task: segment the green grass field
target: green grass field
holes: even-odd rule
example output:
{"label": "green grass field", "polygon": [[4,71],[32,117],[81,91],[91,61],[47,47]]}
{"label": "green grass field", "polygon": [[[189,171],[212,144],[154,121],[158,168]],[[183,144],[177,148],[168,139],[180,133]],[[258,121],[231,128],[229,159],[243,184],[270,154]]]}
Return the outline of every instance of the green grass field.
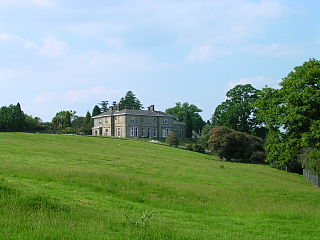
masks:
{"label": "green grass field", "polygon": [[15,133],[0,133],[0,239],[155,239],[309,239],[320,239],[320,190],[306,182],[301,176],[274,169],[264,165],[260,165],[218,162],[211,156],[155,144],[135,140],[113,139],[94,137]]}

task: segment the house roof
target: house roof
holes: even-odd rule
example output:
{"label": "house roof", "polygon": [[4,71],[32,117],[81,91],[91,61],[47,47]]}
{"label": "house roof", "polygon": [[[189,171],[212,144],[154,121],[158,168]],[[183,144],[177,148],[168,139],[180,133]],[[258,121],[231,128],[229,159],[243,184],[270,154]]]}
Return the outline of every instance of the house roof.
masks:
{"label": "house roof", "polygon": [[154,111],[144,110],[128,109],[124,109],[119,111],[115,110],[110,110],[108,111],[92,117],[93,118],[99,118],[109,116],[115,116],[128,115],[132,115],[151,116],[159,116],[168,117],[176,119],[177,118],[172,115],[168,114],[161,111]]}

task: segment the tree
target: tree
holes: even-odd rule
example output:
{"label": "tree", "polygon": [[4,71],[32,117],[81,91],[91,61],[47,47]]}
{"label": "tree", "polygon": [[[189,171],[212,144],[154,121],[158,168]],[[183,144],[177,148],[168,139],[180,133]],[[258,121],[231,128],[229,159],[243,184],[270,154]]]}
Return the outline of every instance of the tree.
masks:
{"label": "tree", "polygon": [[182,104],[179,101],[174,107],[167,109],[166,108],[166,113],[174,116],[181,122],[185,120],[185,114],[187,110],[189,112],[191,116],[192,126],[192,130],[196,131],[196,132],[200,133],[205,124],[205,123],[199,113],[203,111],[193,104],[190,104],[186,102]]}
{"label": "tree", "polygon": [[212,117],[212,124],[215,126],[225,126],[233,129],[238,131],[245,132],[259,136],[264,138],[265,132],[262,123],[257,120],[256,115],[257,108],[253,105],[256,101],[258,99],[257,90],[249,84],[244,85],[238,85],[233,88],[226,93],[227,100],[223,102],[216,108],[214,113]]}
{"label": "tree", "polygon": [[85,122],[85,126],[86,134],[91,134],[91,130],[93,126],[93,121],[89,111],[86,113]]}
{"label": "tree", "polygon": [[210,131],[209,146],[211,152],[217,154],[220,158],[224,158],[228,161],[235,159],[240,160],[245,162],[249,162],[253,160],[258,159],[257,157],[258,153],[263,153],[263,141],[261,138],[241,132],[222,126],[214,128]]}
{"label": "tree", "polygon": [[95,116],[101,114],[101,111],[99,107],[97,106],[99,105],[95,105],[92,112],[92,116]]}
{"label": "tree", "polygon": [[132,91],[128,91],[125,96],[124,98],[121,98],[118,104],[118,110],[127,109],[134,109],[139,110],[143,108],[142,104],[140,102],[137,98]]}
{"label": "tree", "polygon": [[56,113],[55,117],[52,120],[53,127],[60,130],[69,127],[71,127],[71,117],[73,113],[73,116],[75,112],[73,111],[61,111],[57,113]]}
{"label": "tree", "polygon": [[208,140],[209,142],[210,132],[211,130],[214,126],[208,121],[206,125],[203,128],[201,132],[201,136],[198,142],[199,142],[199,143],[203,149],[208,149]]}
{"label": "tree", "polygon": [[17,105],[14,105],[4,106],[0,108],[0,131],[23,131],[25,128],[25,116],[22,110],[21,109],[19,102]]}
{"label": "tree", "polygon": [[107,112],[108,111],[108,107],[109,101],[102,101],[98,104],[102,107],[100,107],[101,112]]}
{"label": "tree", "polygon": [[[280,83],[281,89],[275,89],[265,88],[259,93],[260,97],[256,104],[258,108],[258,117],[265,121],[268,132],[266,144],[267,159],[273,166],[295,172],[301,172],[301,163],[298,156],[304,155],[302,163],[304,167],[309,167],[313,170],[318,171],[315,162],[320,162],[319,158],[320,154],[320,110],[320,62],[314,59],[310,59],[301,66],[296,67]],[[309,166],[307,165],[312,162]]]}
{"label": "tree", "polygon": [[189,111],[186,111],[185,114],[183,122],[185,122],[186,126],[186,138],[191,138],[192,136],[192,129],[193,127],[191,115]]}
{"label": "tree", "polygon": [[171,131],[171,133],[170,131],[166,137],[166,143],[171,146],[178,146],[179,144],[179,139],[177,137],[175,132]]}

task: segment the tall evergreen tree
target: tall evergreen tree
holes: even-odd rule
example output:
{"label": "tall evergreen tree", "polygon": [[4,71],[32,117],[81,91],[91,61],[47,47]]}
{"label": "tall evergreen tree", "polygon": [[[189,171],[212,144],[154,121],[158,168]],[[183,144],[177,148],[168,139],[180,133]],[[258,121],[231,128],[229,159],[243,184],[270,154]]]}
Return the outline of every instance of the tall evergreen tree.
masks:
{"label": "tall evergreen tree", "polygon": [[102,101],[98,104],[101,106],[100,109],[102,113],[105,112],[109,111],[108,110],[108,107],[109,101]]}
{"label": "tall evergreen tree", "polygon": [[185,112],[184,121],[186,125],[186,138],[191,138],[192,136],[192,131],[193,127],[192,124],[192,120],[191,115],[189,111],[187,111]]}
{"label": "tall evergreen tree", "polygon": [[89,111],[87,111],[85,119],[85,126],[86,132],[87,134],[91,134],[91,129],[93,126],[93,121],[91,115]]}
{"label": "tall evergreen tree", "polygon": [[132,91],[128,91],[125,96],[124,98],[121,98],[118,104],[118,108],[119,110],[126,109],[134,109],[139,110],[143,108],[142,104],[140,102],[137,98]]}
{"label": "tall evergreen tree", "polygon": [[97,106],[99,105],[95,105],[92,112],[92,116],[95,116],[101,114],[101,111],[99,107]]}

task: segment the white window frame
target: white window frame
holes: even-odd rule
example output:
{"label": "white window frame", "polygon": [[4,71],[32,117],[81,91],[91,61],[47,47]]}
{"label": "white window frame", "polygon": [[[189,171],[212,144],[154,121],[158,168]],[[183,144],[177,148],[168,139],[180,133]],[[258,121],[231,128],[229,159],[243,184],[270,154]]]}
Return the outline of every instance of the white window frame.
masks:
{"label": "white window frame", "polygon": [[121,135],[122,131],[120,130],[122,130],[119,126],[117,129],[117,137],[121,137]]}
{"label": "white window frame", "polygon": [[157,128],[153,129],[153,137],[157,137],[157,129],[155,129]]}
{"label": "white window frame", "polygon": [[145,137],[144,134],[144,128],[142,128],[141,131],[141,137]]}
{"label": "white window frame", "polygon": [[138,127],[135,127],[134,129],[135,137],[137,138],[139,136],[138,133]]}
{"label": "white window frame", "polygon": [[134,137],[134,127],[131,127],[130,130],[130,136],[133,137]]}
{"label": "white window frame", "polygon": [[169,124],[169,122],[167,118],[164,118],[163,120],[163,124]]}

